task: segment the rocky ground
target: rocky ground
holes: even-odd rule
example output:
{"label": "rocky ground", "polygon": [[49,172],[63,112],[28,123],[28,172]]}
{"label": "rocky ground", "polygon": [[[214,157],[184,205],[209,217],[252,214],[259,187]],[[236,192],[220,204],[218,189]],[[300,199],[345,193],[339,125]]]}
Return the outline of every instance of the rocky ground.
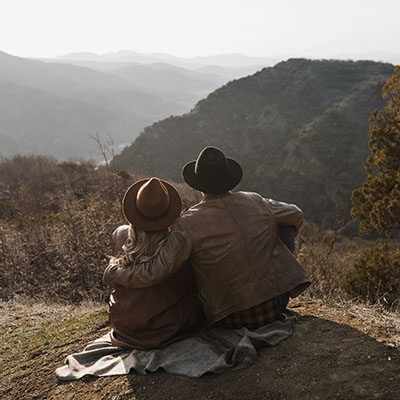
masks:
{"label": "rocky ground", "polygon": [[386,399],[400,399],[400,314],[385,312],[378,308],[347,303],[339,304],[325,304],[320,301],[303,298],[290,304],[298,314],[298,322],[293,335],[277,346],[260,350],[258,361],[249,369],[206,376],[199,379],[190,379],[159,372],[143,376],[132,373],[127,376],[100,378],[89,378],[67,383],[57,381],[54,371],[56,367],[61,366],[68,354],[81,351],[86,344],[109,330],[105,306],[87,303],[78,307],[61,305],[38,304],[28,301],[1,303],[0,328],[1,336],[0,399],[135,399],[139,400],[196,399],[252,399]]}

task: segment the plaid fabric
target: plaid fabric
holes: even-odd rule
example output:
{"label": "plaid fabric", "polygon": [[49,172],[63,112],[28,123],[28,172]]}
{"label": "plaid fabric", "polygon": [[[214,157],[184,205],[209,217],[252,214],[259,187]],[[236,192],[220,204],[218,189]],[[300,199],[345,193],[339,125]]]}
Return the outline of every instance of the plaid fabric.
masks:
{"label": "plaid fabric", "polygon": [[237,329],[243,327],[250,329],[255,329],[281,318],[282,313],[286,307],[290,296],[286,293],[248,309],[236,312],[231,314],[214,324],[214,326],[218,326],[226,328]]}

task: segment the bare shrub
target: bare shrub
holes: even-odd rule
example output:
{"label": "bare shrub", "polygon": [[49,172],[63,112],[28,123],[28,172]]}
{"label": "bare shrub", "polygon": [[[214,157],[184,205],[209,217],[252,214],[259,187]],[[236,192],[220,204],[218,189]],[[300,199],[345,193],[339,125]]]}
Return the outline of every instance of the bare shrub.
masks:
{"label": "bare shrub", "polygon": [[[123,222],[119,198],[134,179],[128,174],[113,175],[114,183],[110,179],[110,171],[89,163],[60,163],[41,157],[18,157],[10,160],[3,160],[0,164],[0,260],[2,267],[0,271],[1,298],[6,300],[18,295],[59,300],[78,301],[85,299],[102,299],[107,294],[101,283],[101,276],[110,250],[110,236],[114,228]],[[121,191],[116,192],[117,186]]]}
{"label": "bare shrub", "polygon": [[348,297],[346,290],[348,278],[352,270],[352,266],[355,260],[365,246],[367,246],[367,241],[358,238],[354,239],[346,238],[340,234],[342,228],[336,228],[332,230],[323,229],[313,224],[305,223],[296,240],[297,254],[298,261],[302,264],[312,281],[308,294],[312,297],[327,299]]}

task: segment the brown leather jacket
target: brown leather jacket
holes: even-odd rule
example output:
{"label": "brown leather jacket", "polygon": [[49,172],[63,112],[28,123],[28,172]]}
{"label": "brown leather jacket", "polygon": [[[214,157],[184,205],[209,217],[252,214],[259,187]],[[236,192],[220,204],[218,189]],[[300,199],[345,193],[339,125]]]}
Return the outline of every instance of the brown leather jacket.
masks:
{"label": "brown leather jacket", "polygon": [[163,281],[173,274],[190,259],[198,284],[205,314],[210,324],[236,311],[247,309],[286,292],[292,297],[299,295],[310,285],[310,280],[293,255],[277,236],[277,225],[292,225],[298,232],[303,220],[303,213],[297,206],[263,198],[258,193],[242,192],[229,192],[222,195],[206,195],[203,201],[191,208],[176,220],[165,244],[157,257],[148,262],[121,269],[111,262],[104,273],[103,280],[106,284],[114,285],[118,284],[127,287],[146,287]]}
{"label": "brown leather jacket", "polygon": [[[148,288],[126,288],[119,286],[114,289],[110,297],[109,308],[109,318],[112,329],[111,334],[111,339],[114,346],[147,349],[157,348],[192,335],[194,331],[202,322],[203,317],[201,303],[199,299],[197,286],[191,266],[187,262],[179,271],[166,281]],[[122,225],[113,232],[113,255],[119,254],[127,238],[128,225]]]}

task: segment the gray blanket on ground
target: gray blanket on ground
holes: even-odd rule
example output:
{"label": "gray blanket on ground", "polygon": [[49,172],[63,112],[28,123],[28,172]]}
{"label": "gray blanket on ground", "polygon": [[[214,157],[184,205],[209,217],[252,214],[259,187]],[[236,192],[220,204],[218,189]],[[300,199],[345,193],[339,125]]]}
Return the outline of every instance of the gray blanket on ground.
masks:
{"label": "gray blanket on ground", "polygon": [[75,380],[87,375],[101,376],[120,375],[128,374],[132,370],[142,374],[155,371],[162,368],[165,372],[190,377],[199,377],[208,372],[220,373],[228,369],[241,369],[251,366],[257,359],[257,348],[275,345],[291,335],[296,322],[296,318],[293,310],[286,310],[283,320],[274,322],[252,331],[245,328],[233,330],[220,328],[212,328],[203,331],[197,335],[181,341],[173,343],[161,349],[147,350],[134,350],[111,346],[109,333],[96,340],[85,348],[83,352],[68,356],[65,365],[55,370],[59,380]]}

